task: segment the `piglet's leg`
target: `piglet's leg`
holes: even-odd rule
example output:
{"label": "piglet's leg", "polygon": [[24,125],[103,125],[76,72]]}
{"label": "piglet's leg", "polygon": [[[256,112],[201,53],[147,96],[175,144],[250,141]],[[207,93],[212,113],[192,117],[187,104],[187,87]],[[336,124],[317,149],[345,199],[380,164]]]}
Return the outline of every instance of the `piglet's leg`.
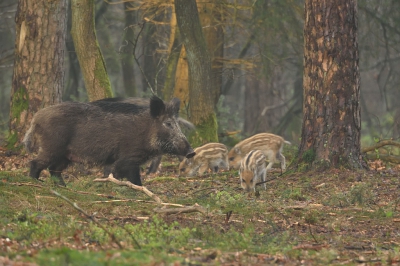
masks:
{"label": "piglet's leg", "polygon": [[198,171],[200,176],[202,176],[208,169],[209,168],[207,164],[202,164],[204,165],[201,165]]}

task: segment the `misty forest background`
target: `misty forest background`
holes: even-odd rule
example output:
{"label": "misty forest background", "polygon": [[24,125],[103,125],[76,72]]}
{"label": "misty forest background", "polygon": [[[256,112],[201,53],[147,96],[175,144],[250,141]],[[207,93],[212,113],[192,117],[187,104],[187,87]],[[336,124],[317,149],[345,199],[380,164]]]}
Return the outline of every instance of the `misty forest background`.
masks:
{"label": "misty forest background", "polygon": [[[217,112],[221,142],[227,142],[226,132],[240,131],[239,138],[261,132],[271,132],[283,136],[295,144],[299,142],[301,127],[303,95],[303,24],[304,0],[267,0],[263,1],[245,0],[220,0],[211,14],[199,5],[199,13],[203,28],[212,27],[216,30],[215,50],[211,52],[214,69],[213,82],[220,91]],[[167,62],[172,55],[170,35],[175,26],[172,22],[172,4],[162,1],[134,1],[128,2],[95,0],[95,21],[97,38],[103,54],[114,95],[147,97],[151,95],[150,85],[160,97],[164,98],[167,76]],[[360,59],[361,89],[362,146],[367,146],[380,139],[400,138],[400,7],[400,2],[396,0],[359,0],[358,5],[358,39]],[[15,36],[15,13],[17,9],[17,0],[2,0],[0,7],[0,140],[5,141],[7,137],[9,117],[11,84],[13,71]],[[88,101],[82,76],[71,36],[71,19],[68,20],[66,48],[64,101]],[[185,71],[185,54],[178,53],[180,57],[174,82],[174,95],[179,96],[183,102],[188,103],[182,91],[187,91],[187,63]],[[134,61],[132,45],[136,40],[135,55],[141,67]],[[133,65],[133,72],[124,75],[124,70],[130,69],[127,64]]]}

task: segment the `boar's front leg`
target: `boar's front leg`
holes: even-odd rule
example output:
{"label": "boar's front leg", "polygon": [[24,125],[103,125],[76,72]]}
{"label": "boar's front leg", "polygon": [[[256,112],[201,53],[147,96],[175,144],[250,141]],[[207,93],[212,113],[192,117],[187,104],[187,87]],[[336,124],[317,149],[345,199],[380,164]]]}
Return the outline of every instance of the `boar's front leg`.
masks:
{"label": "boar's front leg", "polygon": [[117,161],[116,161],[114,165],[114,174],[117,179],[121,179],[125,177],[132,183],[139,186],[143,186],[142,185],[140,174],[140,165],[137,165],[134,160],[121,159]]}
{"label": "boar's front leg", "polygon": [[156,157],[151,160],[151,163],[147,170],[147,174],[154,173],[156,173],[159,166],[161,162],[162,157],[161,155]]}

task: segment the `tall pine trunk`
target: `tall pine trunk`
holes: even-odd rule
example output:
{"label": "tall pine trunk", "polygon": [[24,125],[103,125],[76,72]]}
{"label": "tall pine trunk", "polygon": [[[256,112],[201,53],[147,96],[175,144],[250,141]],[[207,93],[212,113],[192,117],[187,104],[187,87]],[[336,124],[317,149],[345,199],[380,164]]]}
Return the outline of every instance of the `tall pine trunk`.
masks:
{"label": "tall pine trunk", "polygon": [[354,169],[364,168],[360,148],[360,132],[361,128],[360,107],[360,90],[359,59],[357,37],[357,0],[306,0],[305,4],[304,49],[304,76],[303,83],[304,91],[302,136],[299,151],[299,162],[310,164],[315,169],[337,168],[342,167]]}
{"label": "tall pine trunk", "polygon": [[191,138],[192,145],[198,146],[207,142],[214,142],[218,141],[216,116],[214,106],[211,65],[211,60],[203,33],[195,0],[175,0],[175,10],[179,29],[186,51],[189,70],[189,119],[193,122],[196,127],[197,131],[196,135]]}
{"label": "tall pine trunk", "polygon": [[46,0],[20,0],[18,4],[18,9],[16,15],[16,29],[14,69],[12,82],[10,115],[8,144],[8,148],[18,148],[26,131],[29,127],[33,115],[40,109],[60,102],[64,85],[64,67],[66,28],[67,6],[67,0],[48,1]]}

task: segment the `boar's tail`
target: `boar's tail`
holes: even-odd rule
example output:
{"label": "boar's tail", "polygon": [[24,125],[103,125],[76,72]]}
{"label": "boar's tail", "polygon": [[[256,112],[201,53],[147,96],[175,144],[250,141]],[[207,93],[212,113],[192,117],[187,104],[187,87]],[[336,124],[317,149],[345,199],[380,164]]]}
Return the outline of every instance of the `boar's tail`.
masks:
{"label": "boar's tail", "polygon": [[178,117],[178,122],[180,126],[185,128],[189,130],[194,130],[195,128],[195,127],[192,123],[187,120],[184,119],[180,117]]}
{"label": "boar's tail", "polygon": [[30,127],[26,133],[23,140],[23,143],[28,153],[32,153],[34,150],[33,130],[34,127],[33,120],[32,123]]}

